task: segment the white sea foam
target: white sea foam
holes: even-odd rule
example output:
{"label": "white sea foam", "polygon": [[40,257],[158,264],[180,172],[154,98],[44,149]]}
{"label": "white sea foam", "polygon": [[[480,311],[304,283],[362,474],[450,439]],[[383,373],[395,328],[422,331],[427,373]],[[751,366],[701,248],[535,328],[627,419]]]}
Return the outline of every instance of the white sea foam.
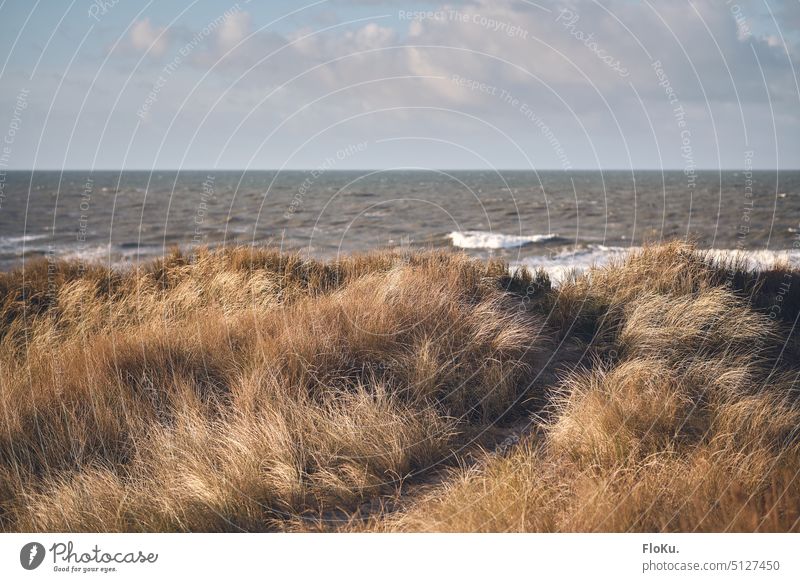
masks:
{"label": "white sea foam", "polygon": [[35,240],[39,240],[47,237],[47,234],[25,234],[27,235],[20,236],[0,237],[0,243],[7,244],[16,244]]}
{"label": "white sea foam", "polygon": [[750,250],[742,251],[734,249],[712,249],[707,251],[714,260],[723,261],[727,260],[740,259],[745,260],[749,269],[758,270],[762,270],[770,268],[778,264],[787,264],[792,267],[796,268],[800,267],[800,250]]}
{"label": "white sea foam", "polygon": [[48,234],[27,234],[22,236],[0,236],[0,252],[10,252],[21,251],[23,243],[26,243],[46,238]]}
{"label": "white sea foam", "polygon": [[448,237],[452,242],[453,246],[465,249],[504,249],[515,248],[538,243],[555,240],[559,237],[555,234],[538,234],[527,236],[504,234],[485,231],[455,231],[450,233]]}
{"label": "white sea foam", "polygon": [[81,247],[71,247],[63,249],[57,255],[60,259],[82,261],[88,263],[95,263],[118,268],[126,267],[141,261],[148,261],[163,254],[163,247],[159,245],[143,245],[127,247],[120,245],[111,245],[107,244],[88,245]]}
{"label": "white sea foam", "polygon": [[528,257],[517,263],[517,266],[526,266],[532,269],[542,268],[547,272],[553,283],[559,284],[569,277],[571,273],[580,273],[594,266],[602,266],[614,259],[623,257],[632,251],[637,250],[641,247],[615,247],[600,245],[590,245],[581,248],[567,249],[551,255]]}
{"label": "white sea foam", "polygon": [[66,249],[62,249],[58,256],[60,259],[69,260],[75,260],[84,261],[89,263],[108,264],[108,260],[111,248],[109,244],[101,244],[97,245],[88,245],[77,248],[74,247]]}
{"label": "white sea foam", "polygon": [[[573,273],[580,273],[592,267],[600,267],[615,259],[622,259],[629,253],[641,250],[641,247],[619,247],[599,245],[587,245],[586,247],[564,250],[556,254],[528,257],[519,262],[515,266],[526,266],[531,269],[543,268],[557,286]],[[800,268],[800,250],[748,250],[726,249],[711,249],[698,251],[708,254],[714,261],[723,261],[743,259],[751,270],[762,270],[770,268],[777,264],[786,264],[795,268]]]}

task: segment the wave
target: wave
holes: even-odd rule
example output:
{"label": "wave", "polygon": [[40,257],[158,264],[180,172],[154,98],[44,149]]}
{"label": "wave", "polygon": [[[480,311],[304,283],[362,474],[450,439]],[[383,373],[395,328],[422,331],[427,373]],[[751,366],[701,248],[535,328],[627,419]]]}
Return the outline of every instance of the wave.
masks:
{"label": "wave", "polygon": [[447,235],[455,247],[466,249],[503,249],[516,248],[532,244],[558,240],[558,234],[540,234],[525,236],[496,233],[485,231],[469,230],[471,231],[454,231]]}
{"label": "wave", "polygon": [[[21,251],[23,244],[30,242],[47,238],[49,234],[27,234],[20,236],[0,236],[0,253],[13,253]],[[35,250],[31,247],[27,247],[31,250]]]}
{"label": "wave", "polygon": [[28,242],[45,238],[49,235],[45,234],[27,234],[20,236],[0,236],[0,244],[16,244],[24,242]]}
{"label": "wave", "polygon": [[30,235],[25,237],[0,237],[0,272],[10,270],[21,265],[24,260],[31,260],[46,256],[68,261],[77,261],[89,264],[101,264],[112,267],[123,269],[139,262],[151,260],[164,254],[163,245],[129,243],[111,244],[80,244],[60,242],[52,245],[36,245],[26,244],[23,258],[23,243],[41,239],[49,236]]}
{"label": "wave", "polygon": [[800,250],[749,250],[727,249],[712,249],[705,251],[713,260],[718,261],[743,260],[747,263],[747,268],[755,270],[763,270],[771,268],[777,264],[787,264],[792,267],[800,267]]}
{"label": "wave", "polygon": [[[593,267],[601,267],[612,261],[623,258],[630,253],[642,250],[639,246],[621,247],[590,244],[584,247],[565,250],[555,254],[528,257],[514,264],[515,267],[525,266],[532,269],[543,268],[555,284],[559,284],[572,275],[581,273]],[[744,261],[750,270],[763,270],[771,268],[777,264],[786,264],[795,268],[800,268],[800,250],[773,250],[699,249],[698,252],[707,254],[710,259],[717,262],[736,261]]]}
{"label": "wave", "polygon": [[591,244],[584,247],[565,250],[555,254],[529,257],[515,264],[516,267],[525,266],[531,269],[541,269],[545,270],[554,284],[559,284],[574,274],[578,274],[591,268],[604,265],[615,259],[622,258],[629,253],[640,249],[642,247],[615,247],[596,244]]}
{"label": "wave", "polygon": [[113,266],[125,266],[138,261],[146,261],[164,254],[164,245],[130,242],[110,244],[106,243],[92,245],[63,247],[58,254],[59,258],[67,260],[77,260],[89,262],[98,262]]}

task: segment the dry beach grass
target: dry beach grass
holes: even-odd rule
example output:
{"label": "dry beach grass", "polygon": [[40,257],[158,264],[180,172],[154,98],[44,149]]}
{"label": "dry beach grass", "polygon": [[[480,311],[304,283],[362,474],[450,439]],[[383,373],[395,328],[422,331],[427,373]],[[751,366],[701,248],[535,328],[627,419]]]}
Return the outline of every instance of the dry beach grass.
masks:
{"label": "dry beach grass", "polygon": [[[795,531],[800,529],[800,406],[797,401],[800,354],[794,326],[800,306],[800,274],[784,267],[754,274],[743,264],[720,264],[683,243],[650,247],[620,262],[551,287],[545,275],[447,253],[396,254],[380,252],[323,263],[266,249],[236,248],[172,256],[126,272],[68,262],[40,263],[0,276],[0,524],[5,531],[271,531],[312,529],[354,531]],[[524,425],[522,438],[494,453],[492,446]]]}

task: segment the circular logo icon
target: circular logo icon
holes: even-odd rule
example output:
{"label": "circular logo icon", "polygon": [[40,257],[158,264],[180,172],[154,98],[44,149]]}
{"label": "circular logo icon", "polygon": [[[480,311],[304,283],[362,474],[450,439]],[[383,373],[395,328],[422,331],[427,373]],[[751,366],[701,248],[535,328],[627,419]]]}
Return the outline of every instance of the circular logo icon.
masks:
{"label": "circular logo icon", "polygon": [[20,562],[23,568],[27,570],[33,570],[40,566],[45,557],[45,549],[43,545],[37,542],[30,542],[23,546],[20,552]]}

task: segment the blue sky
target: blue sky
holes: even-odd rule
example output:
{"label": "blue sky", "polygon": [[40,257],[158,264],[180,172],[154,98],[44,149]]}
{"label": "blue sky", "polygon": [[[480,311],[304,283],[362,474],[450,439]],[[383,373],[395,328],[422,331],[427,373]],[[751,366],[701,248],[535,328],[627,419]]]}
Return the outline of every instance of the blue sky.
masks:
{"label": "blue sky", "polygon": [[259,2],[5,1],[0,4],[0,87],[0,133],[9,138],[2,162],[6,168],[90,169],[213,168],[314,168],[335,157],[339,169],[417,167],[452,168],[743,168],[798,168],[800,160],[800,1],[699,1],[690,3],[611,0],[601,2],[455,1],[448,4],[334,0],[304,3],[284,1]]}

